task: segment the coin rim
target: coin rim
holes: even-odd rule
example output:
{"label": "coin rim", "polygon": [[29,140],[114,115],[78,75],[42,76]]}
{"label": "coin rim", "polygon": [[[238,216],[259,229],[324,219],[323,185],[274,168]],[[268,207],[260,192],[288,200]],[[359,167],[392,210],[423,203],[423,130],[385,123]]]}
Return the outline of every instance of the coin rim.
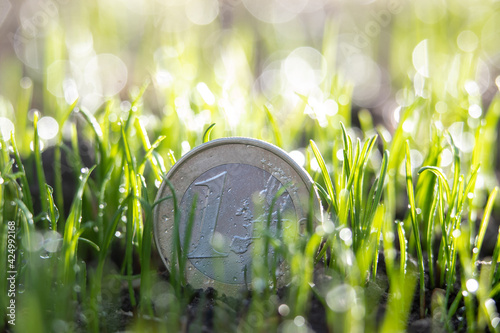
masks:
{"label": "coin rim", "polygon": [[[253,138],[245,137],[226,137],[212,140],[195,147],[188,152],[177,161],[170,169],[164,177],[155,199],[155,202],[161,199],[162,194],[168,186],[165,180],[169,180],[172,175],[188,161],[194,156],[202,151],[226,144],[236,144],[251,145],[266,150],[284,160],[297,174],[305,185],[308,192],[314,190],[315,204],[317,205],[315,222],[323,221],[322,211],[319,196],[316,189],[313,185],[313,181],[309,174],[283,149],[265,141]],[[169,258],[163,252],[159,243],[157,230],[159,222],[159,217],[160,203],[154,208],[153,217],[153,229],[155,245],[158,252],[168,272],[169,270]],[[222,293],[231,294],[237,292],[245,288],[245,284],[229,284],[207,277],[205,278],[213,281],[213,286],[224,286],[225,290],[221,290]],[[191,282],[187,281],[188,285]]]}

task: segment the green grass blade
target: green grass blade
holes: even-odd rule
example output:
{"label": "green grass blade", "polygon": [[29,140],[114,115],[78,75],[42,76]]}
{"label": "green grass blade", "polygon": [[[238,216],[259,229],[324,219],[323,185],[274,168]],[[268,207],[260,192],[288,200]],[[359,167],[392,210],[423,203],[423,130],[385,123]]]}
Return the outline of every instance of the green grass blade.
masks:
{"label": "green grass blade", "polygon": [[380,202],[385,184],[385,181],[388,167],[389,155],[389,151],[385,149],[383,157],[382,165],[379,176],[377,180],[376,186],[376,190],[372,200],[371,196],[368,197],[368,201],[369,207],[367,216],[368,216],[367,221],[372,221],[375,213]]}
{"label": "green grass blade", "polygon": [[142,244],[142,252],[140,253],[141,269],[141,284],[140,286],[141,306],[144,310],[144,312],[150,315],[154,315],[150,300],[152,293],[152,285],[150,268],[153,232],[153,210],[149,202],[149,197],[148,199],[146,184],[143,178],[141,178],[142,182],[142,190],[141,205],[145,214]]}
{"label": "green grass blade", "polygon": [[428,167],[423,167],[419,169],[418,174],[419,174],[425,171],[429,171],[435,174],[438,178],[441,183],[442,184],[445,191],[447,200],[450,201],[451,199],[451,191],[448,182],[441,169],[437,167],[433,166],[426,166]]}
{"label": "green grass blade", "polygon": [[454,204],[456,199],[459,193],[459,186],[458,186],[460,178],[460,170],[461,166],[460,161],[460,156],[458,147],[455,144],[451,135],[451,134],[447,133],[446,137],[452,149],[453,154],[453,158],[454,164],[453,162],[454,170],[454,177],[453,184],[451,192],[452,193],[451,198],[450,198],[448,203],[451,208]]}
{"label": "green grass blade", "polygon": [[404,226],[403,222],[396,221],[397,227],[398,236],[400,245],[400,269],[399,274],[406,274],[407,258],[407,241],[405,235]]}
{"label": "green grass blade", "polygon": [[417,253],[420,275],[420,317],[423,318],[425,313],[425,292],[424,269],[424,265],[421,244],[419,228],[417,218],[415,198],[414,194],[412,173],[410,151],[409,142],[407,139],[406,144],[406,178],[408,198],[409,198],[410,213],[413,229],[413,233],[417,249]]}
{"label": "green grass blade", "polygon": [[[26,174],[15,139],[13,131],[11,133],[10,140],[16,164],[20,173],[21,186],[23,197],[23,202],[25,203],[28,210],[33,213],[34,212],[33,207],[33,203],[31,195],[29,188],[29,183],[27,179]],[[6,143],[2,143],[3,145]]]}
{"label": "green grass blade", "polygon": [[268,106],[264,104],[264,108],[268,119],[271,125],[275,139],[276,145],[279,147],[283,147],[283,143],[280,130],[279,129],[278,123],[272,112]]}
{"label": "green grass blade", "polygon": [[156,158],[152,158],[154,150],[157,149],[160,144],[167,136],[159,136],[157,140],[151,146],[146,130],[138,118],[135,119],[134,125],[143,145],[143,147],[146,152],[141,163],[139,164],[138,171],[139,174],[143,174],[146,162],[149,160],[154,173],[157,180],[161,181],[163,172],[161,171],[160,164]]}
{"label": "green grass blade", "polygon": [[498,230],[497,237],[497,241],[494,250],[492,260],[492,267],[491,271],[490,276],[491,285],[495,285],[498,281],[498,275],[500,274],[500,270],[498,270],[498,264],[500,253],[500,227]]}
{"label": "green grass blade", "polygon": [[62,248],[63,259],[61,262],[63,266],[63,280],[66,285],[74,283],[75,274],[74,265],[76,262],[76,252],[82,215],[82,199],[85,187],[92,171],[94,170],[95,166],[83,173],[71,207],[70,212],[65,224],[63,240],[63,250]]}
{"label": "green grass blade", "polygon": [[426,237],[426,243],[428,259],[429,267],[429,277],[431,288],[435,287],[434,286],[434,260],[432,244],[434,232],[434,226],[436,209],[438,208],[438,203],[439,199],[438,195],[434,195],[429,212],[428,218]]}
{"label": "green grass blade", "polygon": [[35,162],[37,174],[41,205],[42,212],[46,213],[49,209],[48,204],[48,199],[46,190],[45,186],[46,182],[45,175],[42,163],[40,140],[38,132],[38,122],[40,115],[37,111],[34,114],[34,146]]}
{"label": "green grass blade", "polygon": [[64,220],[64,198],[63,189],[62,172],[61,167],[62,165],[61,146],[63,143],[63,129],[66,122],[74,110],[78,102],[78,97],[73,103],[67,110],[59,122],[59,126],[60,128],[57,139],[57,142],[54,149],[54,174],[55,184],[54,182],[55,202],[59,208],[62,220]]}
{"label": "green grass blade", "polygon": [[488,198],[488,200],[485,208],[483,214],[479,228],[479,231],[476,239],[475,246],[472,257],[472,264],[474,265],[481,250],[484,238],[490,218],[495,201],[498,191],[498,187],[495,187]]}
{"label": "green grass blade", "polygon": [[50,229],[58,231],[57,230],[57,225],[60,215],[59,216],[59,211],[54,201],[53,196],[53,190],[47,183],[46,185],[46,190],[48,201],[48,205],[49,209],[48,211],[49,225]]}
{"label": "green grass blade", "polygon": [[335,195],[333,187],[332,181],[329,174],[324,160],[317,146],[313,140],[310,140],[310,144],[316,159],[320,167],[321,171],[327,190],[328,194],[330,198],[330,203],[334,209],[335,213],[337,214],[339,213]]}
{"label": "green grass blade", "polygon": [[212,123],[205,131],[203,135],[203,143],[210,141],[210,135],[212,131],[216,124],[214,123]]}
{"label": "green grass blade", "polygon": [[379,256],[380,236],[382,231],[383,225],[383,221],[385,213],[385,208],[383,204],[378,206],[378,207],[373,218],[373,225],[376,229],[374,243],[375,241],[375,248],[373,260],[372,280],[376,280]]}
{"label": "green grass blade", "polygon": [[95,117],[89,111],[82,107],[79,112],[80,112],[89,124],[90,124],[95,136],[97,143],[97,150],[99,153],[99,157],[97,161],[99,163],[100,173],[101,179],[104,174],[107,168],[108,159],[106,149],[108,148],[104,146],[103,139],[103,132],[101,127],[99,123]]}

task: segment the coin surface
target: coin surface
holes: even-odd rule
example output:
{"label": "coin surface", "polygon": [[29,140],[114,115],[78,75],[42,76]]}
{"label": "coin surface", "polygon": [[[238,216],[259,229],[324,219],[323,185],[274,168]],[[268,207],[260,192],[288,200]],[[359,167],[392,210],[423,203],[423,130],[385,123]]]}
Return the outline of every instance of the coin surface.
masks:
{"label": "coin surface", "polygon": [[[154,234],[157,247],[166,266],[170,270],[172,260],[177,263],[183,255],[185,262],[184,273],[187,281],[195,288],[213,287],[228,294],[236,292],[251,282],[251,262],[256,253],[253,246],[262,239],[263,231],[279,239],[286,233],[296,233],[297,238],[304,229],[308,217],[310,190],[314,191],[310,177],[286,152],[275,146],[259,140],[239,137],[214,140],[196,147],[181,158],[168,173],[158,192],[157,200],[164,200],[154,208]],[[277,283],[282,284],[286,279],[286,267],[278,259],[277,270]],[[315,223],[321,219],[318,195],[314,192]],[[273,246],[267,248],[268,261],[276,260]],[[181,250],[182,256],[177,255]]]}

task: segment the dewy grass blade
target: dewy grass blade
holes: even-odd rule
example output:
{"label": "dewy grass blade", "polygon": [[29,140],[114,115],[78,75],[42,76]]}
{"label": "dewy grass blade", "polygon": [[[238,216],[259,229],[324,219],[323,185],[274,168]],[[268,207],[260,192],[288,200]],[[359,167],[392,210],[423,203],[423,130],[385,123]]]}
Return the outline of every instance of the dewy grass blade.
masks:
{"label": "dewy grass blade", "polygon": [[61,146],[63,143],[63,129],[66,122],[72,113],[76,106],[78,102],[78,97],[73,103],[67,110],[63,117],[59,123],[60,130],[57,137],[57,142],[54,148],[54,182],[55,201],[60,211],[60,216],[63,221],[64,219],[64,199],[63,188],[62,171],[61,169],[62,165]]}
{"label": "dewy grass blade", "polygon": [[301,275],[301,282],[299,288],[297,292],[297,300],[296,311],[297,315],[304,314],[307,307],[307,302],[309,299],[311,288],[311,284],[313,280],[314,266],[314,256],[318,251],[318,249],[321,243],[321,237],[317,234],[313,234],[307,243],[304,252],[304,256],[302,264],[303,266],[303,271]]}
{"label": "dewy grass blade", "polygon": [[311,147],[313,151],[315,157],[320,167],[322,174],[327,190],[328,194],[330,198],[329,202],[334,209],[335,213],[339,215],[338,206],[336,200],[336,198],[333,187],[332,181],[329,174],[324,160],[317,146],[313,140],[310,140]]}
{"label": "dewy grass blade", "polygon": [[[128,285],[130,301],[133,306],[137,305],[135,295],[132,284],[133,266],[134,238],[135,230],[134,226],[135,216],[135,204],[134,195],[129,197],[128,203],[128,208],[125,215],[126,217],[126,237],[125,235],[126,243],[124,265],[127,275],[130,279],[128,281]],[[133,190],[130,192],[133,193]]]}
{"label": "dewy grass blade", "polygon": [[279,129],[278,123],[271,110],[271,106],[264,105],[264,108],[268,119],[271,125],[276,142],[277,147],[283,147],[283,143],[280,130]]}
{"label": "dewy grass blade", "polygon": [[500,273],[500,269],[498,269],[498,264],[500,253],[500,227],[498,230],[497,236],[497,240],[493,254],[492,261],[492,267],[491,271],[490,278],[491,285],[495,285],[498,283],[499,279],[498,277]]}
{"label": "dewy grass blade", "polygon": [[79,141],[78,132],[77,128],[76,123],[71,123],[71,149],[65,145],[61,145],[61,149],[65,150],[68,156],[71,156],[72,163],[71,165],[75,173],[77,174],[85,167],[82,160],[82,156],[80,153]]}
{"label": "dewy grass blade", "polygon": [[129,132],[132,122],[135,118],[135,114],[137,113],[138,109],[140,106],[140,102],[145,92],[149,86],[150,82],[149,80],[146,80],[143,84],[135,97],[132,97],[132,103],[130,104],[130,108],[128,111],[128,116],[125,122],[124,128],[127,133]]}
{"label": "dewy grass blade", "polygon": [[164,178],[164,181],[169,188],[172,194],[171,199],[173,200],[174,214],[174,240],[172,243],[172,250],[173,256],[170,265],[170,272],[173,286],[177,294],[180,294],[180,290],[182,282],[182,276],[183,272],[180,272],[178,268],[179,263],[182,261],[182,253],[180,237],[180,223],[181,215],[178,205],[177,197],[174,188],[172,184],[168,179]]}
{"label": "dewy grass blade", "polygon": [[[129,184],[130,188],[134,195],[130,202],[129,211],[131,215],[132,220],[131,221],[134,233],[136,233],[136,236],[138,243],[139,252],[141,252],[142,247],[142,216],[140,213],[140,203],[139,199],[141,196],[140,186],[139,184],[136,164],[136,160],[132,157],[132,153],[127,136],[125,130],[124,126],[122,126],[122,141],[125,160],[127,161],[127,166],[125,174]],[[132,248],[132,240],[130,239],[130,245]],[[127,230],[127,234],[133,230]],[[131,254],[130,255],[129,259],[131,260]]]}
{"label": "dewy grass blade", "polygon": [[138,118],[136,118],[134,125],[139,136],[142,142],[144,150],[146,151],[145,155],[137,170],[139,174],[143,174],[146,162],[149,160],[152,168],[158,181],[161,181],[163,172],[161,170],[159,163],[156,158],[152,158],[153,152],[157,149],[160,144],[167,136],[159,136],[157,140],[151,146],[146,130]]}
{"label": "dewy grass blade", "polygon": [[[121,140],[124,159],[126,160],[125,175],[129,188],[130,193],[133,193],[128,202],[128,208],[126,216],[127,220],[126,237],[126,249],[125,258],[127,275],[130,277],[133,273],[133,260],[134,238],[137,240],[139,253],[142,253],[143,226],[140,203],[141,192],[139,184],[135,158],[132,157],[132,153],[124,124],[121,126],[122,140]],[[130,299],[132,304],[135,305],[136,301],[131,280],[128,282]]]}
{"label": "dewy grass blade", "polygon": [[495,187],[488,198],[488,199],[479,228],[479,231],[476,239],[475,246],[472,257],[472,264],[474,267],[476,262],[482,247],[483,242],[486,231],[490,218],[493,207],[498,191],[498,187]]}
{"label": "dewy grass blade", "polygon": [[99,332],[99,321],[98,296],[101,292],[101,286],[105,261],[109,256],[109,250],[119,222],[125,209],[125,205],[131,195],[129,193],[129,196],[125,198],[122,205],[120,205],[109,223],[102,227],[104,230],[104,237],[100,244],[100,248],[97,267],[92,280],[90,303],[91,309],[95,314],[91,317],[89,327],[92,327],[94,332]]}
{"label": "dewy grass blade", "polygon": [[[31,244],[31,235],[34,231],[34,225],[33,216],[24,202],[18,199],[14,199],[15,204],[17,205],[19,209],[22,213],[24,217],[24,223],[21,228],[25,229],[21,231],[25,238],[26,237],[27,244]],[[30,251],[26,251],[28,252],[28,256],[30,255]]]}
{"label": "dewy grass blade", "polygon": [[494,174],[495,160],[492,156],[491,153],[495,151],[498,142],[497,140],[498,136],[497,132],[497,128],[500,117],[500,95],[497,93],[491,102],[484,119],[483,118],[484,124],[478,127],[479,137],[474,149],[472,164],[474,165],[480,162],[483,166],[482,172],[485,174]]}
{"label": "dewy grass blade", "polygon": [[347,131],[343,123],[341,121],[340,123],[342,132],[342,136],[344,145],[344,150],[346,151],[348,159],[347,160],[347,161],[352,158],[352,143],[350,138],[347,134]]}
{"label": "dewy grass blade", "polygon": [[406,331],[406,324],[408,321],[408,315],[409,315],[415,288],[416,280],[414,274],[401,275],[404,273],[399,272],[392,277],[389,289],[387,308],[383,322],[380,329],[382,333],[402,332]]}
{"label": "dewy grass blade", "polygon": [[187,259],[188,261],[188,254],[191,241],[193,227],[195,221],[196,209],[198,198],[198,193],[195,193],[189,212],[185,233],[183,241],[184,245],[182,248],[182,252],[181,259],[179,263],[179,272],[182,277],[182,284],[186,286],[185,273],[184,275]]}
{"label": "dewy grass blade", "polygon": [[108,204],[106,201],[106,190],[109,183],[111,179],[114,168],[114,164],[111,164],[107,173],[102,181],[101,186],[99,190],[98,197],[98,203],[97,222],[97,226],[99,229],[98,237],[99,241],[99,244],[103,244],[106,234],[106,230],[108,222],[105,223],[105,209]]}
{"label": "dewy grass blade", "polygon": [[66,285],[70,285],[74,282],[75,274],[74,265],[76,262],[76,252],[78,240],[78,233],[80,229],[82,214],[82,198],[86,183],[95,167],[82,174],[79,185],[74,198],[70,212],[65,224],[63,240],[63,247],[62,251],[63,255],[63,259],[61,262],[63,266],[63,280]]}
{"label": "dewy grass blade", "polygon": [[33,81],[28,78],[23,78],[21,82],[21,91],[17,100],[16,111],[16,121],[15,128],[17,129],[16,136],[16,140],[20,143],[21,151],[23,155],[29,152],[29,141],[26,140],[30,137],[25,135],[23,131],[27,128],[26,123],[27,123],[28,115],[33,94]]}
{"label": "dewy grass blade", "polygon": [[409,143],[408,139],[406,142],[406,177],[407,189],[409,201],[410,214],[413,228],[413,233],[415,240],[417,251],[419,271],[420,271],[420,317],[423,318],[425,313],[425,292],[424,267],[423,256],[422,252],[419,228],[417,219],[416,206],[414,194],[411,161]]}
{"label": "dewy grass blade", "polygon": [[428,167],[423,167],[419,169],[418,174],[419,174],[426,170],[431,172],[435,174],[438,178],[442,185],[445,191],[448,202],[451,200],[451,191],[448,182],[441,169],[437,167],[433,166],[426,166]]}
{"label": "dewy grass blade", "polygon": [[155,315],[154,314],[151,301],[152,297],[151,266],[150,268],[152,244],[153,224],[153,207],[151,207],[147,193],[147,188],[143,177],[141,178],[142,192],[141,190],[142,196],[140,201],[142,209],[145,215],[142,245],[142,250],[140,254],[141,272],[140,297],[141,299],[140,304],[141,310],[151,316]]}
{"label": "dewy grass blade", "polygon": [[89,124],[90,124],[95,136],[97,143],[97,150],[99,158],[97,161],[99,166],[99,175],[101,179],[103,178],[105,173],[107,170],[108,158],[106,148],[103,143],[103,132],[101,127],[99,123],[95,117],[89,111],[82,107],[79,112],[80,112]]}
{"label": "dewy grass blade", "polygon": [[373,257],[372,276],[372,280],[376,280],[377,271],[379,256],[380,236],[382,231],[383,225],[383,221],[385,213],[385,208],[383,204],[378,205],[376,212],[373,218],[373,225],[375,229],[375,239],[373,240],[375,244],[375,248]]}
{"label": "dewy grass blade", "polygon": [[432,244],[433,239],[436,214],[436,209],[438,209],[438,205],[439,197],[438,195],[434,195],[427,219],[428,219],[426,237],[426,242],[428,258],[429,266],[429,275],[430,285],[432,289],[434,286],[434,258]]}
{"label": "dewy grass blade", "polygon": [[40,116],[39,112],[35,112],[33,121],[34,125],[34,146],[35,162],[39,189],[40,197],[42,212],[46,214],[49,208],[48,205],[48,201],[47,194],[45,186],[46,182],[45,175],[42,163],[40,140],[38,132],[38,121]]}
{"label": "dewy grass blade", "polygon": [[169,158],[169,160],[172,166],[176,163],[176,159],[173,151],[171,150],[169,150],[169,152],[167,154]]}
{"label": "dewy grass blade", "polygon": [[212,131],[216,124],[214,123],[212,123],[205,131],[203,135],[203,143],[210,141],[210,135]]}
{"label": "dewy grass blade", "polygon": [[389,156],[388,157],[389,153],[386,149],[383,156],[382,165],[379,176],[377,179],[376,183],[374,183],[373,188],[376,188],[375,192],[373,197],[369,195],[367,203],[369,207],[366,214],[367,218],[363,224],[367,226],[367,230],[371,229],[369,226],[374,217],[375,213],[376,212],[381,199],[383,190],[385,185],[385,180],[387,172]]}
{"label": "dewy grass blade", "polygon": [[59,219],[60,215],[59,216],[59,211],[54,201],[53,196],[53,190],[47,183],[46,185],[46,190],[48,201],[48,205],[49,207],[47,215],[48,216],[50,225],[49,224],[50,229],[57,231],[57,223]]}
{"label": "dewy grass blade", "polygon": [[[11,145],[16,163],[19,171],[21,174],[20,178],[21,182],[21,186],[23,197],[23,201],[26,205],[28,210],[33,213],[34,212],[33,208],[33,204],[31,194],[29,189],[29,185],[23,163],[22,162],[19,151],[16,144],[15,138],[13,132],[11,132]],[[6,142],[2,142],[2,146],[4,146]]]}
{"label": "dewy grass blade", "polygon": [[452,149],[453,154],[453,158],[454,178],[453,183],[451,191],[451,201],[449,198],[449,206],[452,207],[457,199],[459,191],[460,169],[461,167],[459,150],[457,146],[456,146],[452,137],[450,133],[446,133],[446,137]]}
{"label": "dewy grass blade", "polygon": [[398,235],[400,246],[400,267],[399,274],[406,274],[407,258],[407,241],[405,235],[404,227],[404,223],[399,221],[396,221]]}

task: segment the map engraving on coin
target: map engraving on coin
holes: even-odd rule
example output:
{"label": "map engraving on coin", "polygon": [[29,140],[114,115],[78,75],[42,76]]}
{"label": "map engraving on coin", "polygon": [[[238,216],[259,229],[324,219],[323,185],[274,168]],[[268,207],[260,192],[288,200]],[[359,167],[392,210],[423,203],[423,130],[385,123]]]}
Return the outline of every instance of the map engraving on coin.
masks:
{"label": "map engraving on coin", "polygon": [[[208,142],[195,148],[181,158],[172,168],[166,177],[174,189],[180,214],[179,223],[179,237],[182,249],[187,249],[185,273],[187,282],[196,288],[214,287],[228,293],[235,292],[251,282],[251,265],[253,253],[253,244],[262,237],[262,230],[268,227],[267,232],[278,238],[282,237],[283,225],[296,224],[297,236],[307,220],[312,182],[307,173],[290,158],[286,152],[272,145],[259,140],[244,138],[225,138]],[[174,219],[174,204],[172,198],[161,202],[155,209],[154,234],[157,247],[168,269],[175,253],[173,246],[175,233]],[[158,191],[157,200],[170,196],[173,193],[165,180]],[[278,283],[283,283],[286,268],[279,265]],[[268,261],[276,255],[271,245],[268,250]],[[191,236],[186,238],[190,217],[192,219]],[[315,213],[319,213],[319,202],[315,192]],[[314,220],[319,220],[321,216],[316,216]],[[189,244],[185,244],[185,239],[189,239]]]}

